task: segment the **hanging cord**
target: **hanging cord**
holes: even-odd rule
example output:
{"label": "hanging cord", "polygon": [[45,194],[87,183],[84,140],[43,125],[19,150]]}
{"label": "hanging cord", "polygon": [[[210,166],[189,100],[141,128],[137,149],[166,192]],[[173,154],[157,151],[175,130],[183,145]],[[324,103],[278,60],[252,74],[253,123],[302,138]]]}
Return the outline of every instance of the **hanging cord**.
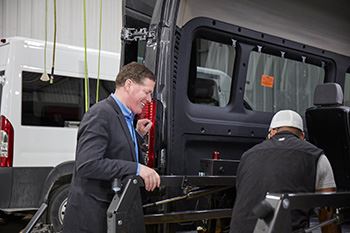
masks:
{"label": "hanging cord", "polygon": [[46,82],[50,80],[50,79],[47,73],[47,23],[48,7],[48,0],[45,0],[45,36],[44,53],[44,71],[40,79],[42,81]]}
{"label": "hanging cord", "polygon": [[84,81],[85,99],[85,112],[87,112],[89,108],[89,84],[88,74],[87,55],[87,44],[86,25],[86,0],[84,0],[83,3],[84,7],[83,12],[84,10],[84,20],[83,18],[84,24]]}
{"label": "hanging cord", "polygon": [[48,8],[48,0],[45,0],[45,37],[44,54],[44,71],[45,75],[47,72],[47,63],[46,59],[47,51],[47,24]]}
{"label": "hanging cord", "polygon": [[54,0],[54,34],[53,51],[52,64],[51,73],[50,84],[54,83],[53,82],[54,76],[55,57],[56,51],[56,44],[57,28],[57,16],[56,12],[57,14],[56,7],[56,0]]}
{"label": "hanging cord", "polygon": [[96,93],[96,104],[99,100],[99,93],[100,77],[100,62],[101,46],[101,42],[102,26],[102,0],[100,0],[100,14],[99,31],[99,41],[98,58],[98,69],[97,76]]}

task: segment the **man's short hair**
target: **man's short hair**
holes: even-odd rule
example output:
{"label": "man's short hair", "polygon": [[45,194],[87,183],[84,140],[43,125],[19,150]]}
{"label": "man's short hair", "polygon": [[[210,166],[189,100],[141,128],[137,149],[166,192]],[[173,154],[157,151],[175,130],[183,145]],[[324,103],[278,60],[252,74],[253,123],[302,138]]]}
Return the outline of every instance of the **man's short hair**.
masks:
{"label": "man's short hair", "polygon": [[128,64],[123,66],[117,76],[115,82],[117,88],[120,87],[124,86],[127,79],[130,79],[135,82],[139,84],[142,84],[143,80],[147,78],[151,80],[155,81],[155,77],[152,71],[149,70],[145,65],[134,62],[132,62]]}

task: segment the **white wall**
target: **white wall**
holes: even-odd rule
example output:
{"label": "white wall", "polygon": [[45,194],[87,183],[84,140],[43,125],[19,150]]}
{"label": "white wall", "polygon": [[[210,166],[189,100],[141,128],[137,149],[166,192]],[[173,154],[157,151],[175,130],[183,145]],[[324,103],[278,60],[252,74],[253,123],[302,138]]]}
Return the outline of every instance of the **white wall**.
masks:
{"label": "white wall", "polygon": [[[0,0],[0,38],[16,36],[28,37],[43,40],[45,37],[45,0]],[[60,43],[82,46],[84,45],[83,34],[83,0],[57,0],[57,42]],[[102,50],[112,51],[115,52],[120,51],[120,37],[122,13],[121,4],[122,0],[102,0],[102,16]],[[87,44],[89,48],[98,48],[99,18],[99,0],[87,0]],[[48,0],[48,40],[53,41],[53,0]]]}
{"label": "white wall", "polygon": [[184,0],[179,9],[179,17],[176,23],[181,26],[192,18],[201,16],[213,18],[236,25],[273,35],[338,53],[350,56],[350,0],[323,1],[317,0],[215,0]]}
{"label": "white wall", "polygon": [[2,37],[3,33],[3,20],[4,22],[3,15],[3,11],[4,7],[3,4],[3,0],[0,0],[0,38]]}

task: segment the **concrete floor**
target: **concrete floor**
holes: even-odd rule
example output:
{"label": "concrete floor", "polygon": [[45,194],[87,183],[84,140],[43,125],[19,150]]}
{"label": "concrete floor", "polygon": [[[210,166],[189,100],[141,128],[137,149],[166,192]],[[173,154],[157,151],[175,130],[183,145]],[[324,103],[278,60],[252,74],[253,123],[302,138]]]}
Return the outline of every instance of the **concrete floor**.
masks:
{"label": "concrete floor", "polygon": [[[17,233],[25,227],[30,220],[31,215],[9,215],[5,217],[7,218],[1,218],[0,223],[0,232],[3,233]],[[350,224],[343,224],[342,229],[342,233],[350,233]],[[313,233],[321,233],[320,229],[318,229],[313,231]],[[317,224],[317,220],[312,220],[311,226],[313,224]],[[187,232],[185,233],[189,233],[191,232]],[[190,233],[194,233],[196,232],[192,232]]]}
{"label": "concrete floor", "polygon": [[6,217],[0,218],[0,232],[3,233],[17,233],[21,231],[27,224],[29,222],[32,215],[7,215]]}

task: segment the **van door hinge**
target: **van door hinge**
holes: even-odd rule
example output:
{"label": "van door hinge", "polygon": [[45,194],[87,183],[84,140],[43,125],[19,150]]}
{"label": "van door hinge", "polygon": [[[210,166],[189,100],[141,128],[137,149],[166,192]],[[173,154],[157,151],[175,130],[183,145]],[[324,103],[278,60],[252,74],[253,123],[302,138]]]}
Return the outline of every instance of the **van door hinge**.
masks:
{"label": "van door hinge", "polygon": [[0,85],[4,85],[6,82],[6,80],[5,75],[0,75]]}
{"label": "van door hinge", "polygon": [[155,40],[156,36],[156,30],[150,30],[149,32],[148,28],[129,28],[123,27],[121,33],[121,40],[126,41],[148,40],[152,40],[151,41]]}

